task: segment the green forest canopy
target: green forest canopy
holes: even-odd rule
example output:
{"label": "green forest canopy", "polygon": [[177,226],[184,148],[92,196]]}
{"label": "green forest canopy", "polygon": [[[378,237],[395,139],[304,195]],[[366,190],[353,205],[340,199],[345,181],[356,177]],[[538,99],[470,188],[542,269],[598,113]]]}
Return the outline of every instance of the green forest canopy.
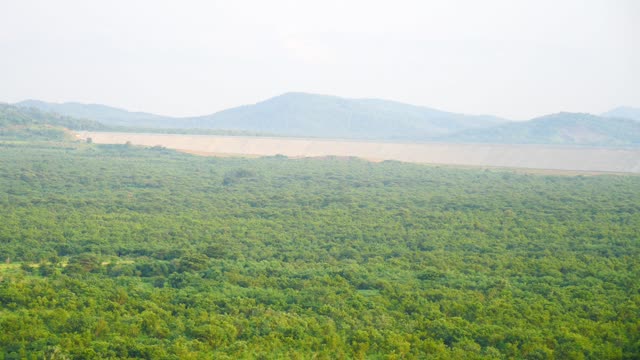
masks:
{"label": "green forest canopy", "polygon": [[520,174],[504,170],[468,170],[387,162],[375,164],[354,159],[292,160],[281,157],[254,159],[223,159],[188,156],[161,148],[143,149],[124,145],[0,142],[0,304],[0,359],[65,358],[234,359],[239,358],[508,359],[634,359],[640,355],[640,176],[551,176]]}

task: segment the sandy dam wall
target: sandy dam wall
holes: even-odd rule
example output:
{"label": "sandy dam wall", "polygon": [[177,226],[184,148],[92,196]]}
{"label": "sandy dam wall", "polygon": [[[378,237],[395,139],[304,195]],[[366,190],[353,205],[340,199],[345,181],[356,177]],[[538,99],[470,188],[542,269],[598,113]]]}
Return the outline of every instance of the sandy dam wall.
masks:
{"label": "sandy dam wall", "polygon": [[621,149],[532,145],[453,144],[445,143],[400,143],[301,138],[251,137],[197,135],[151,134],[103,132],[77,132],[78,137],[85,139],[90,137],[94,143],[105,144],[122,144],[129,142],[136,145],[151,146],[161,146],[178,150],[215,155],[232,155],[271,156],[280,154],[290,157],[349,156],[358,157],[374,161],[393,160],[416,163],[440,164],[558,170],[640,173],[640,149]]}

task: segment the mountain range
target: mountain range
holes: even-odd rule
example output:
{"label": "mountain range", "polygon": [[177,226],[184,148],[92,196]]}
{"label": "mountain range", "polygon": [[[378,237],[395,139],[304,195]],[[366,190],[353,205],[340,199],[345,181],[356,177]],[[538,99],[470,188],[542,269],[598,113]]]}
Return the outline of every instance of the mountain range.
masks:
{"label": "mountain range", "polygon": [[236,107],[205,116],[178,118],[139,112],[133,112],[97,104],[64,103],[58,104],[34,100],[28,100],[15,104],[21,107],[36,108],[42,111],[53,112],[79,118],[91,119],[110,126],[122,126],[142,128],[177,128],[220,129],[259,132],[290,136],[336,137],[370,139],[412,139],[417,140],[445,135],[466,129],[487,127],[508,121],[492,116],[478,116],[458,114],[386,100],[370,99],[347,99],[333,96],[298,93],[287,93],[255,104]]}
{"label": "mountain range", "polygon": [[376,99],[350,99],[333,96],[291,92],[280,95],[255,104],[237,107],[198,117],[170,117],[141,112],[134,112],[98,104],[64,103],[60,104],[29,100],[17,103],[17,107],[55,113],[74,118],[91,120],[108,127],[119,127],[119,130],[133,131],[137,128],[152,131],[174,129],[211,129],[239,131],[288,136],[408,141],[426,141],[492,143],[518,143],[617,146],[640,146],[640,109],[625,107],[616,108],[599,116],[585,113],[559,113],[517,122],[490,115],[466,115],[392,101]]}
{"label": "mountain range", "polygon": [[462,131],[447,137],[448,141],[475,143],[541,144],[578,145],[621,146],[628,145],[640,145],[640,121],[623,118],[613,118],[598,116],[586,113],[574,113],[562,112],[536,118],[528,121],[506,123],[486,129],[472,129]]}
{"label": "mountain range", "polygon": [[13,105],[24,108],[32,108],[37,109],[43,112],[55,113],[80,119],[89,119],[110,126],[162,128],[176,128],[189,127],[186,122],[182,122],[177,118],[164,116],[141,112],[132,112],[122,109],[99,104],[86,104],[74,102],[57,103],[53,103],[36,100],[26,100]]}
{"label": "mountain range", "polygon": [[602,116],[608,117],[625,118],[640,121],[640,108],[628,107],[618,107],[602,114]]}
{"label": "mountain range", "polygon": [[79,130],[108,130],[109,127],[97,121],[65,115],[49,111],[43,111],[35,107],[26,107],[0,103],[0,128],[14,127],[24,127],[46,125],[72,129]]}

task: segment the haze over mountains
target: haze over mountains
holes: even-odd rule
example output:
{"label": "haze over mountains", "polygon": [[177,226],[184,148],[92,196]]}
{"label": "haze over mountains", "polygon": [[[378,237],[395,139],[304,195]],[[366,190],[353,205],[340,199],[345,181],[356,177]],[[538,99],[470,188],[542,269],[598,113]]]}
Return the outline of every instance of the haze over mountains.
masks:
{"label": "haze over mountains", "polygon": [[628,107],[621,106],[623,107],[618,107],[602,114],[603,116],[610,117],[625,118],[640,121],[640,108]]}
{"label": "haze over mountains", "polygon": [[126,110],[99,104],[86,104],[74,102],[56,103],[51,103],[38,100],[25,100],[14,105],[25,108],[35,108],[42,111],[56,113],[77,118],[95,120],[105,125],[116,126],[143,127],[158,128],[176,127],[180,128],[187,125],[186,122],[182,123],[176,118],[141,112],[131,112]]}
{"label": "haze over mountains", "polygon": [[33,107],[26,108],[13,105],[0,103],[0,129],[12,127],[23,127],[47,125],[79,130],[109,130],[108,126],[96,121],[85,118],[75,117],[49,111],[43,111],[37,108]]}
{"label": "haze over mountains", "polygon": [[305,136],[381,139],[423,139],[446,135],[465,129],[487,127],[507,121],[493,116],[479,116],[458,114],[385,100],[371,99],[348,99],[332,96],[297,93],[287,93],[256,104],[238,107],[222,111],[214,114],[193,119],[202,127],[216,126],[223,129],[260,131],[297,136]]}
{"label": "haze over mountains", "polygon": [[291,136],[336,137],[370,139],[413,139],[417,140],[445,135],[466,129],[487,127],[508,121],[492,116],[480,116],[464,115],[390,101],[373,99],[348,99],[332,96],[298,93],[288,93],[251,105],[242,106],[225,110],[209,115],[194,117],[178,118],[138,112],[130,112],[121,109],[95,104],[66,103],[58,104],[32,100],[23,101],[15,105],[23,107],[32,107],[69,116],[94,120],[106,125],[148,128],[190,128],[252,131]]}
{"label": "haze over mountains", "polygon": [[584,113],[573,113],[563,112],[544,116],[523,122],[511,122],[485,129],[471,129],[460,132],[447,137],[450,141],[474,143],[539,144],[616,146],[621,145],[640,145],[640,122],[634,120],[622,118],[610,118]]}
{"label": "haze over mountains", "polygon": [[510,143],[615,146],[640,146],[640,109],[620,107],[599,116],[583,113],[560,113],[544,116],[527,121],[515,122],[489,115],[465,115],[391,101],[375,99],[350,99],[333,96],[299,93],[286,93],[255,104],[236,107],[205,116],[178,118],[139,112],[132,112],[103,105],[72,103],[57,104],[34,100],[28,100],[15,104],[20,107],[37,109],[77,118],[93,120],[108,126],[154,129],[219,129],[252,132],[288,136],[410,141],[469,142],[474,143]]}

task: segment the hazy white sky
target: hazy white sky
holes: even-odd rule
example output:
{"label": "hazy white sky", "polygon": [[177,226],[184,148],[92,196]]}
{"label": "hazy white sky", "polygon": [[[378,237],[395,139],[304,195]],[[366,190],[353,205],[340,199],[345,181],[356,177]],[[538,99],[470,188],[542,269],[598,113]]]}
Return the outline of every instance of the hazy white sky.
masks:
{"label": "hazy white sky", "polygon": [[441,1],[377,1],[373,0],[267,1],[51,0],[0,0],[0,101],[11,102],[32,98],[58,102],[71,101],[98,103],[167,115],[200,115],[243,104],[254,103],[290,90],[353,97],[371,97],[389,99],[456,112],[489,113],[519,120],[557,111],[602,112],[619,105],[640,106],[640,1],[629,0]]}

